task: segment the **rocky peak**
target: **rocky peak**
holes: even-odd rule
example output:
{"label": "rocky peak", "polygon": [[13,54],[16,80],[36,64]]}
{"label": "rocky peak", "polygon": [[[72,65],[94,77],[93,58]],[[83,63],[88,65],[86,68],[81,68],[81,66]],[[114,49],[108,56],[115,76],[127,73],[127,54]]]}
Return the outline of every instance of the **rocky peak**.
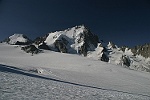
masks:
{"label": "rocky peak", "polygon": [[90,50],[94,50],[97,46],[97,45],[99,42],[98,36],[92,33],[88,28],[83,25],[79,25],[81,26],[76,26],[72,28],[69,28],[63,31],[58,31],[50,33],[49,33],[44,42],[48,45],[51,50],[70,53],[75,53],[84,54],[82,55],[86,56],[88,51]]}
{"label": "rocky peak", "polygon": [[39,53],[41,51],[39,49],[34,46],[36,45],[28,45],[20,48],[22,49],[20,50],[23,50],[27,53],[32,53],[32,55],[35,54]]}

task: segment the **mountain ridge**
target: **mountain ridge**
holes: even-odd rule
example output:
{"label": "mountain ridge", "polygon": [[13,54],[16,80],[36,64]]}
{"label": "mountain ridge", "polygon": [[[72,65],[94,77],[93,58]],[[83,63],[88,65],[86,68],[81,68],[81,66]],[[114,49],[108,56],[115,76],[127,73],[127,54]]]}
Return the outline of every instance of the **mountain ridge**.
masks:
{"label": "mountain ridge", "polygon": [[[119,65],[136,70],[150,72],[150,59],[149,61],[150,53],[150,44],[147,44],[139,46],[135,46],[134,48],[130,48],[126,46],[119,47],[112,42],[110,42],[107,44],[102,41],[100,41],[99,37],[95,34],[94,34],[84,25],[79,25],[65,30],[53,32],[47,34],[42,37],[37,37],[34,41],[30,42],[32,41],[26,36],[17,34],[11,36],[3,42],[7,42],[8,44],[15,45],[32,45],[25,49],[28,50],[25,52],[29,52],[33,53],[38,51],[37,49],[43,49],[50,50],[58,52],[74,54],[83,55],[83,56],[98,60],[99,60],[110,63]],[[13,36],[15,37],[12,44],[10,41],[12,41],[10,37],[11,37]],[[21,40],[26,40],[26,42],[24,41]]]}

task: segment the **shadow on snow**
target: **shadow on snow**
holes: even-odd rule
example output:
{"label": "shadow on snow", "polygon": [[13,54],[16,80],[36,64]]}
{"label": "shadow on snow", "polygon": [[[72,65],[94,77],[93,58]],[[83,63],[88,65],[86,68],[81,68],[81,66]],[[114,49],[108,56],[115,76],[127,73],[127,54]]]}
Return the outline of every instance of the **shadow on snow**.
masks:
{"label": "shadow on snow", "polygon": [[124,93],[129,94],[143,96],[150,97],[149,95],[141,94],[130,93],[128,92],[118,90],[108,89],[103,88],[94,86],[86,85],[72,82],[60,80],[52,78],[50,78],[38,75],[26,72],[25,71],[25,70],[15,67],[11,66],[8,66],[0,64],[0,72],[3,72],[12,73],[24,75],[36,78],[47,79],[45,80],[50,80],[63,83],[72,84],[73,85],[85,87],[98,89],[103,90],[112,91]]}

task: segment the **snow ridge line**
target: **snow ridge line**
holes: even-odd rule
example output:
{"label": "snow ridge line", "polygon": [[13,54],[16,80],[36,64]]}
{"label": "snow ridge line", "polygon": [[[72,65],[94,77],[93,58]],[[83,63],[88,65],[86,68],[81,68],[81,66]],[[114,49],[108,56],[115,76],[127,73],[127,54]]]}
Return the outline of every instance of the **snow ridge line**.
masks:
{"label": "snow ridge line", "polygon": [[76,83],[62,80],[53,78],[46,77],[35,74],[30,73],[25,70],[15,67],[11,66],[8,66],[0,64],[0,72],[4,72],[18,74],[25,75],[31,77],[44,79],[53,81],[58,82],[69,84],[83,87],[91,88],[103,90],[111,91],[124,93],[134,95],[142,96],[146,97],[150,97],[149,95],[143,94],[132,93],[124,91],[116,90],[112,89],[108,89],[100,87],[92,86],[84,84]]}

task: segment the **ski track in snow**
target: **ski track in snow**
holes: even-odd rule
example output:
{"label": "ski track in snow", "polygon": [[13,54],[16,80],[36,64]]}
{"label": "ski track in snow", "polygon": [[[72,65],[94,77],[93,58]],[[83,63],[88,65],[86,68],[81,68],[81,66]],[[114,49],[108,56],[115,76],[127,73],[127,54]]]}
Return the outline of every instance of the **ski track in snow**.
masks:
{"label": "ski track in snow", "polygon": [[112,91],[105,89],[99,88],[95,89],[97,88],[93,86],[88,86],[75,83],[67,82],[55,79],[48,78],[31,73],[23,71],[14,67],[7,66],[1,65],[0,68],[0,96],[1,100],[32,100],[30,99],[39,100],[84,100],[149,100],[150,98],[149,96],[140,95],[120,92],[118,91]]}

